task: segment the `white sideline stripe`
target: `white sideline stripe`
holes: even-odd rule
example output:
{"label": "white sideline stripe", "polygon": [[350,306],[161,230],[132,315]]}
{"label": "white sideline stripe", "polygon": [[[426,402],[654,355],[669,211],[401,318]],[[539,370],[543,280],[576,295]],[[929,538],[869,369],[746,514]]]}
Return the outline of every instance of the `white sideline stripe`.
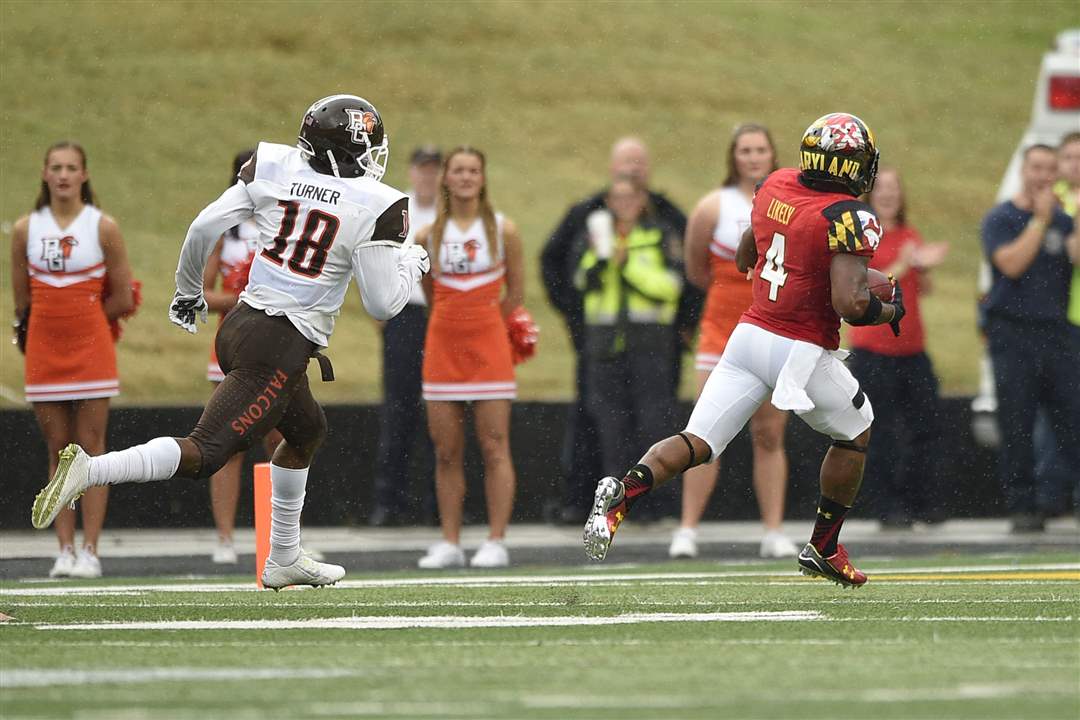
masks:
{"label": "white sideline stripe", "polygon": [[[335,587],[357,589],[414,586],[437,586],[482,587],[548,585],[556,584],[592,586],[601,583],[610,584],[657,581],[650,584],[665,585],[696,584],[692,581],[710,581],[749,577],[776,578],[775,584],[803,585],[815,581],[798,579],[793,568],[791,572],[772,570],[749,570],[691,573],[634,573],[542,575],[522,575],[518,576],[471,574],[449,576],[356,580],[342,580]],[[257,591],[253,583],[188,583],[121,585],[80,585],[53,587],[37,584],[31,588],[0,588],[0,596],[127,595],[150,592],[218,592]],[[885,569],[881,571],[890,575],[909,574],[998,572],[1020,572],[1062,570],[1080,570],[1080,563],[1050,563],[1052,564],[958,566]],[[1025,580],[1021,581],[979,581],[990,584],[1077,584],[1071,580]],[[904,581],[905,585],[925,584],[944,585],[952,581]],[[871,583],[884,585],[890,581],[875,581],[871,573]]]}
{"label": "white sideline stripe", "polygon": [[340,669],[320,668],[295,669],[291,668],[231,668],[140,667],[135,668],[100,670],[62,669],[32,669],[0,670],[0,689],[57,686],[111,684],[130,684],[169,681],[226,681],[256,679],[317,679],[327,677],[345,677],[358,675],[360,673]]}
{"label": "white sideline stripe", "polygon": [[1029,623],[1074,622],[1074,617],[1033,616],[1029,617],[963,616],[918,617],[908,616],[893,618],[876,616],[864,617],[828,617],[816,611],[751,611],[720,613],[629,613],[615,616],[359,616],[297,620],[277,620],[273,619],[205,621],[201,620],[112,622],[69,624],[42,624],[32,626],[38,630],[278,630],[303,629],[341,629],[364,630],[428,628],[449,629],[597,626],[664,622],[772,622],[822,620],[837,622],[909,623],[986,622]]}
{"label": "white sideline stripe", "polygon": [[453,629],[592,626],[665,622],[741,622],[818,620],[825,618],[821,613],[814,611],[702,613],[631,613],[614,616],[489,616],[485,617],[453,616],[385,616],[324,618],[300,620],[276,620],[272,619],[208,621],[204,620],[66,624],[44,624],[34,626],[40,630],[276,630],[301,629],[387,629],[430,628]]}

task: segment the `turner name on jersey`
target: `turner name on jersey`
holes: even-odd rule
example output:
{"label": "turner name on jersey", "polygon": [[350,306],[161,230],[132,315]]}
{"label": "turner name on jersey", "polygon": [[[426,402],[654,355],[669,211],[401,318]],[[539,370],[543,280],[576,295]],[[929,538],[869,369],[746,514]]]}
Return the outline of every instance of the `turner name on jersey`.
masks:
{"label": "turner name on jersey", "polygon": [[315,172],[297,148],[261,142],[251,164],[243,169],[240,176],[255,207],[254,218],[259,230],[259,244],[247,286],[240,299],[250,306],[274,314],[285,314],[305,337],[320,346],[326,346],[352,276],[358,266],[356,254],[362,246],[373,241],[401,243],[408,235],[408,200],[404,194],[369,177],[340,178]]}
{"label": "turner name on jersey", "polygon": [[314,200],[325,203],[336,205],[341,195],[339,191],[333,190],[329,188],[308,184],[301,182],[295,182],[291,184],[290,193],[294,198]]}

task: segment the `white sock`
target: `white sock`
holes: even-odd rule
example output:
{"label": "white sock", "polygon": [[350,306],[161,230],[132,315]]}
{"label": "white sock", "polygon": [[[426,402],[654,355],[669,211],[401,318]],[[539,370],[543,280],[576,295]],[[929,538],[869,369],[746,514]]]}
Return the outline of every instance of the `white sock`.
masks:
{"label": "white sock", "polygon": [[303,507],[308,473],[308,468],[298,469],[290,469],[271,464],[271,483],[272,487],[271,508],[271,545],[270,558],[280,566],[290,565],[296,561],[300,550],[300,518]]}
{"label": "white sock", "polygon": [[179,466],[181,455],[180,447],[176,440],[170,437],[158,437],[142,445],[90,458],[88,481],[91,486],[102,486],[133,482],[143,482],[169,479],[174,475]]}

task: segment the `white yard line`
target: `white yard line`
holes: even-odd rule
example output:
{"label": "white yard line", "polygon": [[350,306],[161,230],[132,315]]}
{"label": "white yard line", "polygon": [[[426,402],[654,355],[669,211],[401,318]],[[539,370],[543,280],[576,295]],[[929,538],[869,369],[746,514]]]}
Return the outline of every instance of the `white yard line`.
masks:
{"label": "white yard line", "polygon": [[99,670],[37,668],[33,669],[0,670],[0,689],[57,686],[109,684],[128,684],[173,681],[224,681],[280,679],[320,679],[328,677],[348,677],[362,674],[355,671],[321,668],[232,668],[138,667],[134,668]]}
{"label": "white yard line", "polygon": [[120,622],[35,625],[41,630],[276,630],[301,629],[386,629],[431,628],[454,629],[593,626],[667,622],[729,622],[802,621],[823,619],[823,614],[813,611],[780,611],[776,612],[689,613],[630,613],[612,616],[382,616],[323,618],[300,620],[204,620]]}

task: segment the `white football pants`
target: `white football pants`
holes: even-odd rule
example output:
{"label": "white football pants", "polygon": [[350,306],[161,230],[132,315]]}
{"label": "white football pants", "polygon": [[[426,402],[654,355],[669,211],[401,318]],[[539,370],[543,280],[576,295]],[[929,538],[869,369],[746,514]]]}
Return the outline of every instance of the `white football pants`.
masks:
{"label": "white football pants", "polygon": [[[712,460],[717,459],[762,403],[771,397],[779,376],[796,342],[748,323],[740,323],[732,333],[719,363],[711,373],[693,410],[685,431],[705,440],[712,450]],[[841,360],[839,351],[823,351],[804,388],[814,406],[812,410],[798,414],[810,427],[834,439],[852,441],[870,427],[874,417],[869,399],[862,393],[858,382]]]}

